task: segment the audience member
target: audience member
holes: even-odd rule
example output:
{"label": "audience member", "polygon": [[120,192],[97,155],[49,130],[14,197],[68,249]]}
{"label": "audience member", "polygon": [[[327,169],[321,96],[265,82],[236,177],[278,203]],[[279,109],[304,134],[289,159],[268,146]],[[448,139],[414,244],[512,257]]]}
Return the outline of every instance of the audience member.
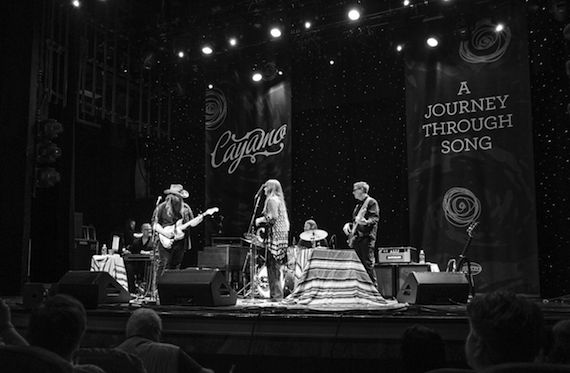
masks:
{"label": "audience member", "polygon": [[[86,328],[86,313],[82,304],[77,300],[69,295],[59,294],[45,300],[37,309],[33,310],[29,320],[28,333],[28,340],[30,345],[40,347],[55,353],[71,363],[74,352],[78,349]],[[73,368],[74,372],[98,373],[105,372],[101,369],[93,365],[75,365]]]}
{"label": "audience member", "polygon": [[553,345],[552,343],[551,349],[547,357],[547,361],[551,363],[562,364],[570,364],[570,320],[563,320],[556,323],[552,329]]}
{"label": "audience member", "polygon": [[468,364],[476,371],[481,371],[486,368],[503,363],[518,362],[531,362],[535,360],[541,347],[543,328],[543,317],[538,305],[508,292],[495,292],[475,297],[467,307],[467,313],[470,325],[470,331],[465,344],[465,351]]}
{"label": "audience member", "polygon": [[0,299],[0,338],[3,343],[7,345],[23,346],[27,346],[28,342],[17,332],[13,325],[11,321],[11,314],[10,309],[4,299]]}
{"label": "audience member", "polygon": [[190,372],[213,373],[213,371],[203,367],[183,351],[180,347],[170,344],[159,342],[162,332],[162,322],[160,317],[154,310],[146,308],[141,308],[132,313],[127,323],[126,330],[126,340],[116,348],[136,355],[140,357],[143,362],[148,373],[169,372]]}
{"label": "audience member", "polygon": [[413,325],[404,331],[401,342],[401,356],[404,373],[422,373],[431,370],[445,367],[446,362],[445,347],[442,337],[433,329],[420,325]]}

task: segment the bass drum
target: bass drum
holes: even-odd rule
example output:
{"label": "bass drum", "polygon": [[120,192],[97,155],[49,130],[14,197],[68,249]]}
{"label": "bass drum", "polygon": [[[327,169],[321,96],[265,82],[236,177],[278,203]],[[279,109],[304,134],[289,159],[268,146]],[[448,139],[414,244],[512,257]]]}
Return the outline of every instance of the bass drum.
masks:
{"label": "bass drum", "polygon": [[255,285],[256,293],[262,298],[270,298],[270,291],[269,287],[267,269],[265,265],[259,268],[255,277]]}

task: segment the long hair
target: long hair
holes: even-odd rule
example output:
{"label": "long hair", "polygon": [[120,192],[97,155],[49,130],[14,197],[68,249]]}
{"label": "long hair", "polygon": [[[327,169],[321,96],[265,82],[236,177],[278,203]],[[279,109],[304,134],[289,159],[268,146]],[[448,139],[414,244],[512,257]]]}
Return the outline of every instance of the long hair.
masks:
{"label": "long hair", "polygon": [[173,194],[168,194],[165,199],[166,204],[165,205],[165,209],[168,216],[173,217],[176,215],[181,215],[182,213],[182,198]]}
{"label": "long hair", "polygon": [[[275,179],[270,179],[266,181],[265,185],[267,188],[267,198],[276,197],[281,202],[279,208],[281,213],[283,213],[286,220],[289,221],[288,216],[287,210],[284,198],[283,190],[281,185],[279,181]],[[266,202],[267,204],[267,199]]]}

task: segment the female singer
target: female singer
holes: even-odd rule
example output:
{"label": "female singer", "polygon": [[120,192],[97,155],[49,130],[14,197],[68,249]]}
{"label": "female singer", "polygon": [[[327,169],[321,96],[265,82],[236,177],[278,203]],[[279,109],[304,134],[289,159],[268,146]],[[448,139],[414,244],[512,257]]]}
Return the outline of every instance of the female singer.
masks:
{"label": "female singer", "polygon": [[280,181],[273,179],[268,179],[264,185],[264,190],[266,198],[262,216],[258,217],[255,221],[256,225],[266,224],[267,235],[265,240],[265,244],[267,251],[266,262],[270,292],[270,300],[277,302],[283,300],[283,285],[281,279],[281,268],[285,261],[288,244],[288,236],[290,225],[282,188]]}

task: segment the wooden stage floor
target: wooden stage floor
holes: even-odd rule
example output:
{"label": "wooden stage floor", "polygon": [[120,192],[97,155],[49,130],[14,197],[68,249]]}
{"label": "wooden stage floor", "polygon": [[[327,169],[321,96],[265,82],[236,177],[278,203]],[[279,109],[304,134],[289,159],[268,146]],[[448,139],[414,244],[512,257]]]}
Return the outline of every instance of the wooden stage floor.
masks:
{"label": "wooden stage floor", "polygon": [[[162,316],[164,329],[163,340],[180,346],[204,365],[213,368],[218,372],[339,372],[398,372],[400,341],[403,331],[411,325],[420,324],[433,328],[441,334],[445,342],[448,364],[454,367],[465,367],[463,345],[468,332],[468,322],[463,305],[436,306],[432,305],[413,305],[393,310],[318,310],[299,307],[292,308],[257,300],[239,300],[235,306],[214,307],[166,306],[132,304],[101,305],[96,309],[88,310],[88,326],[82,347],[112,347],[124,340],[124,328],[130,313],[140,307],[152,307]],[[549,326],[560,320],[570,318],[570,306],[560,303],[540,303]],[[25,333],[29,312],[22,307],[20,298],[10,298],[14,325]]]}

